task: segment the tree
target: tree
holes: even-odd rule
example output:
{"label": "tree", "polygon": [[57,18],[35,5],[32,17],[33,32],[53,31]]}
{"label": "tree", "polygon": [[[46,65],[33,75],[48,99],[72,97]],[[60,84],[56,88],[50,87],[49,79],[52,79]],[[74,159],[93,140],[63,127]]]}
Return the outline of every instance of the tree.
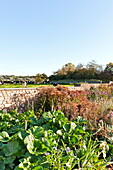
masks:
{"label": "tree", "polygon": [[98,79],[99,75],[103,69],[102,66],[102,65],[97,64],[95,60],[93,60],[87,64],[86,67],[86,68],[88,72],[88,76],[87,74],[88,78],[89,79]]}
{"label": "tree", "polygon": [[110,62],[110,63],[106,65],[105,70],[107,72],[111,74],[112,76],[113,74],[113,63]]}
{"label": "tree", "polygon": [[79,63],[76,67],[76,69],[81,69],[85,66],[81,63]]}
{"label": "tree", "polygon": [[54,73],[54,74],[59,75],[65,75],[69,72],[74,72],[75,70],[75,65],[71,63],[69,63],[65,64],[64,66],[61,66],[63,67]]}
{"label": "tree", "polygon": [[87,64],[86,67],[86,68],[90,70],[94,70],[98,72],[101,72],[103,70],[102,65],[97,64],[95,60],[93,60]]}
{"label": "tree", "polygon": [[88,70],[85,68],[78,68],[80,69],[76,69],[76,70],[73,74],[73,79],[76,80],[81,80],[89,78],[88,77]]}
{"label": "tree", "polygon": [[38,73],[35,77],[35,82],[39,84],[39,83],[43,83],[43,82],[48,80],[48,76],[44,73],[42,74]]}
{"label": "tree", "polygon": [[103,76],[103,70],[102,65],[97,64],[94,59],[90,62],[86,64],[88,65],[84,66],[84,65],[80,63],[75,67],[75,65],[71,63],[68,63],[63,66],[62,67],[62,68],[57,71],[53,73],[54,74],[50,76],[50,80],[56,80],[71,79],[77,80],[92,79],[99,79],[99,81],[101,77],[100,76],[104,77]]}
{"label": "tree", "polygon": [[107,64],[105,68],[104,73],[105,79],[109,80],[113,80],[113,62],[112,64],[111,62]]}

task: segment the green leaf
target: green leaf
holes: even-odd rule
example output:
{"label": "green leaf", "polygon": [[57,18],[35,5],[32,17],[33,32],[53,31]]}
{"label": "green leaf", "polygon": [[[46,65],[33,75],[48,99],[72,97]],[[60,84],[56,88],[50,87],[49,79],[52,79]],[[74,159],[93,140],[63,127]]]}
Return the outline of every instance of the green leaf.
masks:
{"label": "green leaf", "polygon": [[28,163],[26,163],[26,164],[21,162],[19,165],[19,169],[20,168],[24,170],[28,170]]}
{"label": "green leaf", "polygon": [[47,168],[48,170],[50,167],[50,163],[45,162],[41,164],[43,166],[44,170]]}
{"label": "green leaf", "polygon": [[18,145],[20,144],[16,141],[11,141],[9,142],[3,146],[3,151],[5,155],[6,156],[10,156],[15,154],[22,148]]}
{"label": "green leaf", "polygon": [[0,156],[0,170],[5,170],[5,163],[4,162],[5,158],[2,156]]}
{"label": "green leaf", "polygon": [[42,138],[42,140],[43,144],[47,147],[50,147],[50,143],[48,139],[44,138]]}
{"label": "green leaf", "polygon": [[19,161],[21,162],[18,166],[18,167],[23,169],[26,170],[31,169],[29,168],[31,163],[30,162],[30,158],[32,157],[26,157],[28,158],[24,158]]}
{"label": "green leaf", "polygon": [[34,133],[32,134],[37,138],[46,136],[45,135],[45,133],[43,128],[38,126],[34,126],[32,127],[28,130],[30,133]]}
{"label": "green leaf", "polygon": [[40,140],[33,138],[35,137],[31,134],[25,138],[24,143],[27,144],[27,148],[29,152],[29,153],[34,154],[38,154],[40,152],[46,152],[47,151],[47,147],[43,144],[42,143]]}
{"label": "green leaf", "polygon": [[17,165],[14,170],[21,170],[21,167],[20,169]]}
{"label": "green leaf", "polygon": [[32,154],[34,154],[33,149],[34,145],[33,147],[34,136],[31,134],[25,137],[27,138],[24,139],[24,143],[28,145],[27,146],[28,151]]}
{"label": "green leaf", "polygon": [[38,154],[47,152],[48,149],[40,140],[36,139],[33,141],[33,150],[36,155],[38,155]]}
{"label": "green leaf", "polygon": [[43,130],[47,130],[51,129],[51,126],[48,124],[44,124],[42,127],[45,129]]}
{"label": "green leaf", "polygon": [[0,156],[0,162],[3,161],[4,163],[5,158],[2,156]]}
{"label": "green leaf", "polygon": [[24,140],[27,135],[28,135],[30,134],[25,132],[27,131],[24,130],[22,130],[18,132],[18,137],[22,140]]}
{"label": "green leaf", "polygon": [[70,137],[70,142],[74,144],[77,144],[78,143],[78,139],[77,136],[74,136]]}
{"label": "green leaf", "polygon": [[0,170],[5,170],[5,164],[0,162]]}
{"label": "green leaf", "polygon": [[5,158],[5,162],[4,160],[5,164],[9,164],[13,162],[16,158],[16,156],[12,156]]}
{"label": "green leaf", "polygon": [[77,131],[75,131],[77,135],[78,134],[85,134],[86,133],[81,126],[77,126],[75,130]]}
{"label": "green leaf", "polygon": [[70,124],[69,123],[63,126],[63,127],[66,132],[69,133],[70,129]]}
{"label": "green leaf", "polygon": [[29,134],[29,135],[25,137],[24,142],[26,144],[32,143],[34,140],[34,136],[31,134]]}
{"label": "green leaf", "polygon": [[31,170],[43,170],[45,169],[41,166],[36,166],[36,167]]}
{"label": "green leaf", "polygon": [[0,134],[0,141],[3,142],[8,142],[10,139],[9,135],[6,131],[2,131]]}

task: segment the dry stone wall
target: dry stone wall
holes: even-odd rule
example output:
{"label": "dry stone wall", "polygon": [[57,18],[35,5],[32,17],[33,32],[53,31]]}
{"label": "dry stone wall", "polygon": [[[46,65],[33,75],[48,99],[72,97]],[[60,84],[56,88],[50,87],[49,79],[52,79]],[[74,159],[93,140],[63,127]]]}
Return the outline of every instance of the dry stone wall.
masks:
{"label": "dry stone wall", "polygon": [[26,110],[27,108],[32,107],[33,107],[33,103],[36,95],[39,91],[39,88],[15,88],[9,89],[11,88],[7,89],[8,88],[2,89],[1,87],[0,92],[0,110],[8,111],[11,110],[18,108],[17,109],[22,112]]}

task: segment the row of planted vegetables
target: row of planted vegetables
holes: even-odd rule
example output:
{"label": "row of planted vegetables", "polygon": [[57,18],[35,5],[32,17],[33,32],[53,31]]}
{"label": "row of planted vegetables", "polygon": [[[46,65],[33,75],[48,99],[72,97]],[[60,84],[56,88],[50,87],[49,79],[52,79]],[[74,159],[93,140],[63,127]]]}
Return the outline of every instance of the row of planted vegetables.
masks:
{"label": "row of planted vegetables", "polygon": [[34,107],[34,111],[29,110],[24,113],[20,113],[17,111],[12,111],[5,113],[2,110],[0,113],[0,169],[3,170],[22,170],[75,170],[103,170],[108,168],[112,168],[113,160],[113,120],[113,87],[105,87],[101,86],[98,88],[92,88],[86,91],[75,91],[65,87],[58,86],[55,88],[51,87],[45,88],[41,88],[40,92],[37,94]]}

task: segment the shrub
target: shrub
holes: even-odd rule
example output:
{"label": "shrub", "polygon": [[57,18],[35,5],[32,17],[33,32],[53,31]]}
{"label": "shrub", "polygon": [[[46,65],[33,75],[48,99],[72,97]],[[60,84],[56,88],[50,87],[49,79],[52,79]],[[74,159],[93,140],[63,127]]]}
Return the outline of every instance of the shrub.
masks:
{"label": "shrub", "polygon": [[35,112],[41,114],[46,111],[61,110],[69,120],[72,120],[76,118],[76,116],[83,116],[86,120],[90,118],[92,113],[92,107],[94,111],[95,110],[97,109],[97,106],[93,103],[90,102],[87,97],[87,93],[84,91],[72,90],[71,88],[65,87],[59,85],[59,86],[55,87],[57,88],[51,87],[45,87],[41,88],[39,93],[37,94],[35,102]]}
{"label": "shrub", "polygon": [[51,87],[41,88],[39,93],[37,94],[35,102],[35,112],[39,118],[41,114],[46,111],[50,111],[57,110],[55,111],[61,110],[69,120],[73,120],[78,116],[82,116],[85,120],[89,121],[87,123],[87,129],[93,133],[96,133],[96,135],[105,136],[109,138],[112,134],[113,116],[112,117],[113,105],[113,94],[112,87],[100,86],[97,88],[92,88],[89,90],[84,91],[82,90],[74,90],[74,88],[70,88],[58,85],[57,87]]}
{"label": "shrub", "polygon": [[110,138],[112,137],[113,127],[113,87],[111,86],[100,85],[99,87],[95,88],[91,88],[91,89],[86,91],[88,98],[90,101],[98,105],[98,109],[97,120],[95,123],[95,127],[93,124],[94,124],[94,121],[92,121],[92,130],[93,128],[96,132],[97,130],[97,135],[102,136],[106,136],[104,137]]}

